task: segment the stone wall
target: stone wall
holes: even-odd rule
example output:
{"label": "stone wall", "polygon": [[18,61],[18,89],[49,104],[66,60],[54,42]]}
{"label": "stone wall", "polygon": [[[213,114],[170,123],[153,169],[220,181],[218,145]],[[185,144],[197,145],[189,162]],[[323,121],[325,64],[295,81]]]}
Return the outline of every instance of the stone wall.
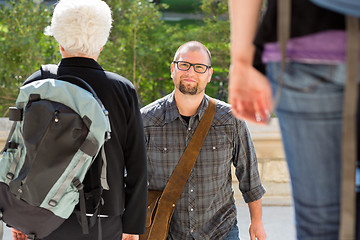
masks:
{"label": "stone wall", "polygon": [[[248,124],[255,147],[258,159],[259,171],[263,184],[266,188],[267,192],[263,199],[263,205],[291,205],[291,192],[287,167],[284,156],[280,133],[277,119],[273,119],[268,126],[263,126],[251,124]],[[0,118],[0,150],[3,148],[9,131],[11,127],[12,122],[5,118]],[[242,201],[241,194],[238,188],[237,180],[234,174],[234,168],[233,173],[234,192],[237,200]]]}
{"label": "stone wall", "polygon": [[[258,160],[258,166],[261,179],[264,186],[267,192],[263,199],[263,205],[292,205],[290,182],[287,165],[285,159],[280,131],[279,127],[278,120],[275,118],[271,120],[270,124],[265,126],[248,123],[248,127],[251,133],[252,139],[254,143]],[[235,175],[233,173],[234,189],[235,195],[237,199],[241,199],[241,194],[237,187]]]}

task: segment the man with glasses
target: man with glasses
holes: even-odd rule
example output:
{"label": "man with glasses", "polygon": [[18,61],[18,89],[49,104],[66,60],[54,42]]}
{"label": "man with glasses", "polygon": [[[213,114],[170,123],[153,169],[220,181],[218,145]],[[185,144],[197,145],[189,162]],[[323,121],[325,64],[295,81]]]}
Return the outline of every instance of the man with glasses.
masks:
{"label": "man with glasses", "polygon": [[[248,203],[251,219],[249,231],[251,239],[265,240],[266,236],[262,221],[261,198],[265,192],[260,180],[257,167],[257,160],[253,144],[245,122],[232,117],[230,105],[216,99],[217,104],[215,116],[194,167],[178,201],[170,225],[168,240],[215,239],[239,240],[235,202],[233,194],[231,174],[231,163],[236,167],[236,175],[239,181],[239,187],[244,199]],[[148,162],[148,173],[149,189],[163,191],[172,173],[205,112],[208,106],[209,98],[205,93],[206,84],[210,82],[213,71],[211,64],[211,55],[208,49],[198,41],[192,41],[184,44],[178,48],[171,66],[171,74],[175,87],[173,92],[141,109],[144,125]]]}

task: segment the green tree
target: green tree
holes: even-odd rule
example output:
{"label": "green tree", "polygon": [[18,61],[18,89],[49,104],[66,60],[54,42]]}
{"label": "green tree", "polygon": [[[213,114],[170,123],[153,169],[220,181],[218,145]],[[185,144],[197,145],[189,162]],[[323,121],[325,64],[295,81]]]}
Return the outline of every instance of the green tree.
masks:
{"label": "green tree", "polygon": [[230,40],[230,27],[228,17],[227,1],[223,0],[222,1],[214,0],[202,0],[201,8],[205,18],[201,21],[194,21],[190,24],[183,25],[177,24],[173,29],[172,37],[175,50],[179,46],[183,43],[188,41],[195,40],[202,42],[204,45],[208,47],[212,55],[212,64],[214,71],[212,81],[207,85],[206,93],[211,96],[218,98],[224,101],[227,101],[228,71],[230,60],[229,44]]}
{"label": "green tree", "polygon": [[0,67],[1,71],[0,78],[0,116],[6,115],[8,107],[14,104],[18,93],[18,89],[27,77],[42,64],[49,62],[53,62],[59,59],[58,47],[52,37],[45,36],[43,33],[50,20],[51,10],[49,6],[42,4],[37,4],[32,1],[26,0],[10,0],[4,5],[0,5]]}
{"label": "green tree", "polygon": [[227,12],[227,5],[223,1],[217,11],[208,10],[210,5],[214,7],[214,3],[209,5],[209,1],[203,0],[202,7],[206,17],[203,21],[189,21],[177,23],[165,22],[160,11],[163,5],[155,5],[145,0],[124,0],[120,1],[114,0],[108,1],[113,10],[114,26],[109,41],[105,47],[101,57],[101,62],[107,69],[118,73],[131,80],[138,91],[139,97],[143,106],[168,93],[173,89],[173,85],[170,75],[170,65],[174,54],[177,48],[186,41],[197,40],[208,46],[213,56],[213,61],[214,71],[213,80],[209,85],[207,92],[212,96],[218,97],[224,100],[227,100],[227,83],[228,67],[230,63],[229,54],[229,22],[226,18],[217,16],[216,14],[226,16]]}
{"label": "green tree", "polygon": [[217,18],[221,17],[226,18],[228,14],[228,4],[227,0],[201,0],[201,6],[202,12],[206,14],[207,17],[212,18]]}
{"label": "green tree", "polygon": [[163,5],[155,5],[146,0],[125,0],[121,1],[112,0],[108,1],[113,11],[114,23],[110,38],[103,51],[99,59],[106,69],[118,73],[131,80],[137,90],[141,102],[145,104],[154,100],[161,96],[157,88],[161,83],[160,79],[164,78],[164,74],[167,70],[169,60],[170,52],[167,45],[166,27],[161,19],[161,13],[159,9]]}
{"label": "green tree", "polygon": [[[207,93],[212,96],[227,100],[227,80],[229,61],[229,22],[227,18],[227,8],[226,1],[202,0],[200,9],[205,17],[203,20],[189,20],[176,23],[164,21],[162,12],[167,5],[151,3],[147,0],[106,0],[112,9],[114,21],[110,37],[99,58],[99,62],[106,70],[115,72],[132,81],[138,92],[141,105],[145,105],[172,91],[173,85],[170,75],[170,66],[176,49],[186,41],[197,40],[206,45],[212,53],[212,63],[214,70],[213,81],[208,85]],[[2,70],[0,74],[0,116],[6,115],[8,107],[14,104],[18,89],[26,78],[33,72],[39,69],[41,64],[52,63],[57,63],[61,58],[56,41],[53,37],[44,35],[44,28],[49,25],[53,7],[45,4],[37,4],[29,0],[9,0],[8,4],[0,6],[0,66]]]}

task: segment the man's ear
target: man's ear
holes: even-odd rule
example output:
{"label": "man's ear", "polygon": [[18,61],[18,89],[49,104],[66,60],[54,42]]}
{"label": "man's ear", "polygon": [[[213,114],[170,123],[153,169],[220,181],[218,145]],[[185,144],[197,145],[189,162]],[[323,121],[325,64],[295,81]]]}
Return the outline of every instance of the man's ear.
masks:
{"label": "man's ear", "polygon": [[62,52],[66,51],[65,50],[62,45],[59,44],[60,50]]}
{"label": "man's ear", "polygon": [[171,67],[170,65],[171,71],[171,78],[173,78],[174,70],[174,63],[171,63]]}
{"label": "man's ear", "polygon": [[208,69],[209,73],[209,77],[208,82],[210,82],[212,77],[213,72],[213,68],[210,68]]}

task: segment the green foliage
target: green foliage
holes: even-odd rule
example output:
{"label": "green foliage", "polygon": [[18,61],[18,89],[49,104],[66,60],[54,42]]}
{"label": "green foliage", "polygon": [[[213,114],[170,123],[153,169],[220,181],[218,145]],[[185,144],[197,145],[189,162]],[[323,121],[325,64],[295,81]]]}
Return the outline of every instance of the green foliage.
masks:
{"label": "green foliage", "polygon": [[52,11],[45,5],[36,4],[32,1],[26,0],[11,0],[5,5],[0,5],[0,67],[1,71],[0,78],[0,116],[6,114],[9,106],[13,105],[16,99],[17,89],[30,74],[42,64],[48,62],[52,62],[59,59],[58,49],[52,37],[48,37],[43,34],[44,28],[49,25],[50,17]]}
{"label": "green foliage", "polygon": [[185,13],[196,12],[200,10],[201,2],[201,0],[162,0],[161,2],[169,5],[168,11],[175,12]]}
{"label": "green foliage", "polygon": [[[197,40],[206,45],[212,53],[212,65],[214,69],[213,80],[209,83],[206,92],[211,96],[227,101],[227,85],[228,67],[230,63],[229,50],[229,23],[226,17],[227,10],[226,1],[204,0],[198,0],[205,17],[205,20],[187,20],[176,22],[168,22],[163,20],[161,11],[167,8],[166,4],[153,4],[146,0],[106,0],[112,9],[114,21],[110,37],[99,58],[99,62],[106,70],[115,72],[129,79],[137,89],[140,101],[143,106],[167,94],[173,90],[173,83],[170,77],[170,65],[177,48],[186,41]],[[44,35],[44,28],[49,25],[53,7],[43,4],[39,5],[30,0],[10,0],[8,5],[0,5],[0,69],[0,117],[6,115],[8,106],[13,105],[20,85],[30,74],[39,69],[41,64],[56,63],[61,59],[56,41],[51,37]]]}
{"label": "green foliage", "polygon": [[134,85],[138,92],[139,98],[142,103],[146,104],[162,96],[161,91],[157,88],[162,87],[169,91],[169,84],[163,84],[164,80],[168,75],[169,64],[171,57],[171,51],[166,44],[168,37],[166,34],[168,30],[163,23],[159,9],[161,7],[150,3],[146,0],[141,0],[135,1],[131,0],[113,1],[107,1],[113,10],[114,26],[109,41],[105,46],[99,60],[102,65],[108,70],[116,72],[129,79]]}
{"label": "green foliage", "polygon": [[227,96],[228,68],[230,64],[230,54],[229,50],[230,44],[230,26],[227,17],[227,1],[207,0],[202,0],[202,6],[201,8],[206,16],[202,22],[195,21],[191,24],[182,24],[181,22],[173,26],[173,22],[169,24],[174,28],[171,37],[173,46],[173,54],[180,45],[188,41],[195,40],[202,42],[210,51],[212,55],[212,64],[214,71],[212,80],[208,85],[206,89],[206,93],[211,96],[215,97],[224,101],[227,101]]}
{"label": "green foliage", "polygon": [[226,0],[201,0],[202,2],[201,10],[209,17],[214,18],[216,18],[220,16],[227,15],[228,11],[228,4]]}

